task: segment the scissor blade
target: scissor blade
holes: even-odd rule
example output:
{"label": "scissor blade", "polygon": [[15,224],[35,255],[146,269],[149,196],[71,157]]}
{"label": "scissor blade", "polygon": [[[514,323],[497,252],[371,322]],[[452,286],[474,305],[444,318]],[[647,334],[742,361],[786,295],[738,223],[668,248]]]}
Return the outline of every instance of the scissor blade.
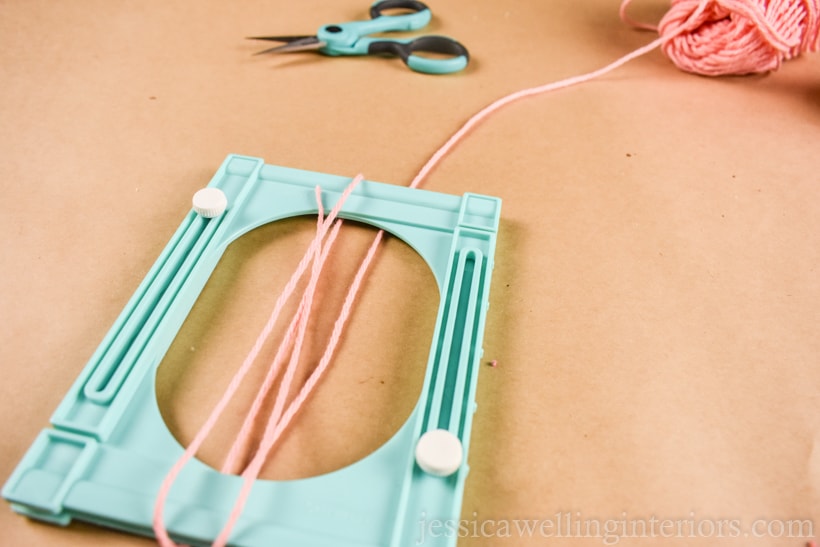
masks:
{"label": "scissor blade", "polygon": [[284,42],[288,43],[309,38],[314,38],[314,35],[287,35],[283,36],[256,36],[246,37],[246,39],[251,40],[273,41],[278,42]]}
{"label": "scissor blade", "polygon": [[301,39],[292,41],[283,45],[273,47],[256,53],[253,55],[259,55],[269,53],[287,53],[300,51],[317,50],[325,46],[327,44],[319,40],[315,36],[311,36]]}

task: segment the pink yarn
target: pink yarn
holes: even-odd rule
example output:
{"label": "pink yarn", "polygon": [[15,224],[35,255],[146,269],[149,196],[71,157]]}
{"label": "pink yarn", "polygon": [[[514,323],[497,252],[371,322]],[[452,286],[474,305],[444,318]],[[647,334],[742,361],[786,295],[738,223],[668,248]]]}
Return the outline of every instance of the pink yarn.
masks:
{"label": "pink yarn", "polygon": [[[320,274],[342,224],[342,220],[337,220],[334,225],[322,249],[320,257],[314,264],[309,282],[296,313],[288,327],[283,341],[278,348],[267,374],[256,396],[239,432],[236,437],[222,468],[223,473],[234,473],[242,471],[240,465],[241,451],[248,442],[262,406],[267,398],[275,380],[281,368],[286,353],[296,341],[296,337],[303,337],[312,307],[312,303]],[[319,207],[317,235],[321,229],[323,221],[323,211],[321,207],[320,190],[317,186],[316,191]],[[291,366],[294,360],[292,353]]]}
{"label": "pink yarn", "polygon": [[[164,508],[172,486],[186,464],[193,458],[208,436],[241,384],[270,334],[285,304],[293,293],[299,280],[319,252],[321,258],[320,247],[329,227],[335,220],[345,201],[364,177],[360,174],[352,180],[324,221],[319,223],[317,233],[276,302],[270,317],[256,341],[215,407],[190,444],[168,472],[161,485],[155,503],[153,518],[153,527],[157,541],[163,547],[172,547],[176,545],[171,539],[164,524]],[[289,337],[282,341],[282,345],[288,345],[294,333],[290,333]],[[321,201],[319,207],[321,211]]]}
{"label": "pink yarn", "polygon": [[[662,49],[674,64],[684,71],[708,76],[764,73],[778,69],[783,62],[805,52],[817,51],[820,46],[820,0],[673,0],[670,9],[656,28],[664,41]],[[625,0],[621,7],[621,19],[640,28],[654,29],[653,26],[633,21],[626,15],[626,8],[631,0]]]}
{"label": "pink yarn", "polygon": [[349,288],[342,310],[337,319],[329,342],[318,365],[283,415],[279,413],[292,381],[292,376],[283,379],[276,401],[276,406],[268,421],[264,435],[257,452],[248,466],[242,474],[243,480],[242,487],[223,529],[213,543],[213,547],[225,547],[232,530],[241,515],[255,481],[257,479],[267,457],[273,447],[327,369],[340,339],[346,322],[351,314],[352,306],[362,284],[364,277],[372,262],[382,238],[383,230],[379,230],[358,270],[353,282]]}
{"label": "pink yarn", "polygon": [[493,113],[510,104],[521,99],[566,88],[593,80],[610,72],[632,60],[654,50],[663,43],[664,38],[659,38],[654,41],[631,52],[601,68],[585,74],[568,78],[547,84],[518,91],[498,99],[469,118],[460,129],[453,134],[431,157],[425,164],[409,185],[412,189],[419,187],[435,166],[460,142],[467,137],[468,133]]}
{"label": "pink yarn", "polygon": [[[342,223],[337,220],[328,238],[321,255],[313,264],[309,281],[302,298],[296,320],[295,339],[291,340],[292,336],[286,336],[277,353],[277,359],[284,353],[282,348],[292,345],[293,349],[276,397],[273,410],[268,420],[266,432],[279,421],[297,369],[318,280],[328,253]],[[222,530],[213,543],[213,547],[223,547],[227,544],[230,534],[239,518],[255,481],[259,474],[269,450],[264,436],[260,447],[249,465],[242,473],[243,481],[241,489],[230,514]],[[260,389],[254,404],[265,398],[275,376],[274,367],[272,367],[264,386]],[[319,226],[322,224],[320,211]],[[242,433],[236,438],[239,442]]]}

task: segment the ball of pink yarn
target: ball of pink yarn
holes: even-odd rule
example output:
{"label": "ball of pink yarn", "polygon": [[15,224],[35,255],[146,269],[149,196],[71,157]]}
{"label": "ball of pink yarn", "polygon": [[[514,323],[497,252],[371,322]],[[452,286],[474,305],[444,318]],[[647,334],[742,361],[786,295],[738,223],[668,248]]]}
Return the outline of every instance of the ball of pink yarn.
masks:
{"label": "ball of pink yarn", "polygon": [[667,56],[682,70],[703,75],[737,75],[768,72],[779,68],[782,62],[805,52],[817,50],[820,42],[820,0],[673,0],[671,8],[658,25],[658,34],[668,39],[662,46]]}

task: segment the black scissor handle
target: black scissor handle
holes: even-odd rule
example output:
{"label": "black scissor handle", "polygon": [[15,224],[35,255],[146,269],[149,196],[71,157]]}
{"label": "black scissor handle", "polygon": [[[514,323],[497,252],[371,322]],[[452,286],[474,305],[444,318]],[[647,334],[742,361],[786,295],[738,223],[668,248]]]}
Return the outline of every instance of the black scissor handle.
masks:
{"label": "black scissor handle", "polygon": [[393,9],[406,9],[412,12],[420,12],[425,10],[429,10],[428,6],[421,2],[416,0],[382,0],[373,4],[370,9],[370,15],[371,19],[383,16],[383,11]]}
{"label": "black scissor handle", "polygon": [[[377,40],[369,44],[368,54],[392,54],[400,57],[408,67],[418,72],[433,74],[443,74],[457,72],[464,69],[469,61],[469,52],[462,44],[453,39],[442,36],[423,36],[409,41]],[[431,58],[419,55],[415,53],[430,53],[443,56],[445,58]]]}

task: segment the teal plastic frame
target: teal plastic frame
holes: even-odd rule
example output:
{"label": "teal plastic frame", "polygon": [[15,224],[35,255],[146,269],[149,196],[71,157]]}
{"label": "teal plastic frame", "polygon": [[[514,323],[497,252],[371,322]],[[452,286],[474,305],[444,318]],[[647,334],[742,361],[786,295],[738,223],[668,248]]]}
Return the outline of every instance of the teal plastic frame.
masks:
{"label": "teal plastic frame", "polygon": [[[422,534],[419,526],[431,521],[459,521],[476,389],[501,203],[501,199],[468,193],[461,197],[363,180],[346,202],[339,216],[383,228],[412,246],[429,264],[441,292],[440,305],[420,400],[406,422],[388,442],[364,459],[337,471],[307,479],[284,481],[258,480],[230,540],[231,545],[304,547],[455,546],[455,534]],[[64,525],[75,519],[152,537],[152,510],[161,481],[184,449],[169,432],[159,412],[155,395],[155,371],[228,245],[251,229],[287,217],[317,213],[314,186],[322,186],[325,211],[331,209],[350,178],[267,165],[259,158],[229,155],[208,185],[220,188],[228,197],[227,212],[208,220],[191,211],[186,217],[52,417],[52,427],[42,430],[1,491],[16,511],[31,518]],[[174,486],[166,506],[165,521],[173,538],[194,545],[208,544],[217,535],[230,510],[241,483],[238,476],[225,475],[196,460],[187,465]],[[427,474],[416,465],[413,450],[421,434],[434,429],[447,429],[461,440],[466,455],[460,469],[446,478]]]}

